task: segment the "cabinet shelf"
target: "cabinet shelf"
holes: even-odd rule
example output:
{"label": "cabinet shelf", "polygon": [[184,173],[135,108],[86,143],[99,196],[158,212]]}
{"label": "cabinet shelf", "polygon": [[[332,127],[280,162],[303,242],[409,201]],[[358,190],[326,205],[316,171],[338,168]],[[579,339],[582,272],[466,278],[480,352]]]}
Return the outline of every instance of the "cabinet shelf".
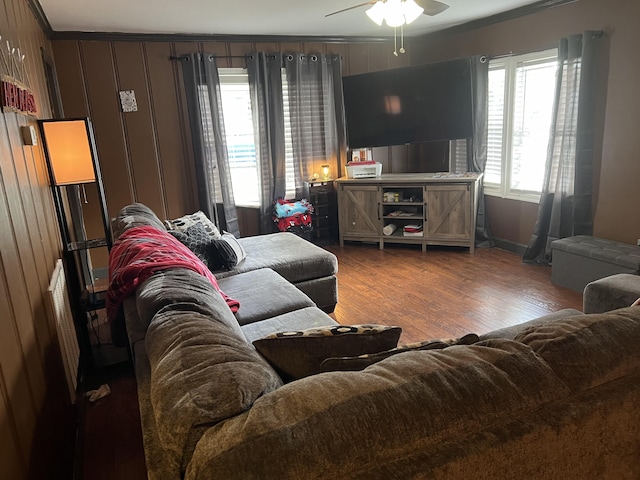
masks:
{"label": "cabinet shelf", "polygon": [[384,207],[385,206],[422,206],[424,202],[420,201],[415,201],[411,202],[407,201],[405,202],[401,201],[399,202],[383,202]]}
{"label": "cabinet shelf", "polygon": [[388,215],[384,215],[383,218],[389,220],[395,220],[399,221],[404,220],[423,220],[423,216],[421,215],[402,216],[398,215],[392,216]]}

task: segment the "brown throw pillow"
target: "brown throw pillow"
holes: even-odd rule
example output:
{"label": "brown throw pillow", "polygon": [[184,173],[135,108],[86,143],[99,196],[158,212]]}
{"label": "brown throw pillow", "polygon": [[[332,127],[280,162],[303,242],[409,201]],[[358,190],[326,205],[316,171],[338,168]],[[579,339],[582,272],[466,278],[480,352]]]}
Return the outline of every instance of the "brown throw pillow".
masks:
{"label": "brown throw pillow", "polygon": [[392,327],[380,325],[334,325],[320,328],[315,328],[299,331],[278,332],[253,342],[255,347],[276,370],[285,381],[290,381],[321,372],[320,366],[323,360],[333,357],[355,356],[374,353],[388,350],[396,346],[402,331],[400,327]]}
{"label": "brown throw pillow", "polygon": [[372,354],[347,357],[334,357],[325,359],[321,364],[321,372],[336,371],[358,371],[393,355],[409,351],[441,349],[454,345],[469,345],[479,341],[479,337],[475,334],[468,334],[457,339],[430,340],[417,343],[404,345],[404,346]]}

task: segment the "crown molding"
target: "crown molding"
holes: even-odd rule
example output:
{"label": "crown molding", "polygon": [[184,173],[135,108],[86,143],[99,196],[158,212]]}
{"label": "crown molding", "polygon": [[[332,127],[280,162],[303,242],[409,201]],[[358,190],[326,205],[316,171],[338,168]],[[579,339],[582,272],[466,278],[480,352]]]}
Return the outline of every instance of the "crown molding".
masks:
{"label": "crown molding", "polygon": [[[217,34],[153,34],[109,32],[57,31],[53,30],[38,0],[27,0],[27,3],[45,34],[51,40],[86,40],[109,41],[191,42],[198,41],[252,42],[261,43],[287,43],[291,42],[310,43],[316,42],[323,43],[382,43],[387,42],[393,37],[387,36],[361,37],[351,36],[297,36],[275,35],[239,35]],[[543,0],[487,17],[475,20],[427,34],[411,37],[412,40],[433,38],[461,33],[524,16],[539,13],[548,9],[577,2],[579,0]]]}
{"label": "crown molding", "polygon": [[129,41],[152,42],[199,42],[218,41],[222,42],[287,43],[295,42],[304,43],[379,43],[388,42],[391,37],[386,36],[364,37],[336,36],[297,36],[275,35],[252,35],[206,34],[150,34],[136,33],[102,32],[58,31],[54,31],[51,40]]}
{"label": "crown molding", "polygon": [[34,15],[36,20],[41,28],[48,39],[51,39],[54,33],[51,26],[41,5],[39,0],[26,0],[28,6]]}
{"label": "crown molding", "polygon": [[513,19],[539,13],[552,8],[577,2],[579,0],[543,0],[534,3],[503,12],[487,17],[471,21],[434,32],[428,33],[421,36],[412,37],[412,40],[418,39],[421,40],[463,33],[469,31],[499,23]]}

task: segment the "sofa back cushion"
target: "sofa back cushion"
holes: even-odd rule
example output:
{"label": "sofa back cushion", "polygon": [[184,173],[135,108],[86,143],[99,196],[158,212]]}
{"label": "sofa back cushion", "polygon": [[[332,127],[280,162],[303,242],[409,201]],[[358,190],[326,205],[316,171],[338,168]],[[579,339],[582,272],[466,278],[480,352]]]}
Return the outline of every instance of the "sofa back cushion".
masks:
{"label": "sofa back cushion", "polygon": [[239,337],[244,338],[242,331],[234,315],[221,295],[204,276],[187,269],[176,268],[162,271],[156,273],[142,283],[136,290],[136,303],[141,324],[146,329],[157,312],[169,305],[182,304],[185,309],[202,313],[213,317],[229,326]]}
{"label": "sofa back cushion", "polygon": [[[318,478],[318,471],[323,478],[395,478],[392,471],[383,476],[377,468],[411,462],[412,456],[430,450],[436,450],[454,439],[470,436],[486,427],[510,421],[535,410],[545,403],[565,397],[569,391],[548,366],[528,347],[510,340],[491,340],[468,346],[453,346],[442,350],[414,351],[392,356],[360,372],[328,372],[294,381],[259,399],[249,412],[228,420],[205,433],[196,448],[186,475],[188,479],[205,478],[245,479],[260,471],[264,478]],[[430,475],[426,463],[422,471],[425,478]],[[442,459],[432,458],[434,464]]]}
{"label": "sofa back cushion", "polygon": [[145,342],[151,369],[151,401],[158,429],[158,437],[167,454],[173,457],[174,463],[185,469],[196,444],[204,430],[221,421],[249,409],[258,398],[282,385],[280,378],[270,366],[240,334],[226,322],[202,313],[183,308],[183,304],[167,305],[156,314],[149,326]]}
{"label": "sofa back cushion", "polygon": [[129,228],[140,226],[152,226],[161,230],[165,229],[164,224],[150,208],[141,203],[133,203],[122,208],[112,223],[112,234],[114,239],[116,239]]}
{"label": "sofa back cushion", "polygon": [[547,362],[560,378],[573,390],[583,390],[605,383],[633,372],[640,370],[640,307],[629,307],[608,313],[580,315],[570,317],[527,329],[515,337],[515,340],[528,345]]}

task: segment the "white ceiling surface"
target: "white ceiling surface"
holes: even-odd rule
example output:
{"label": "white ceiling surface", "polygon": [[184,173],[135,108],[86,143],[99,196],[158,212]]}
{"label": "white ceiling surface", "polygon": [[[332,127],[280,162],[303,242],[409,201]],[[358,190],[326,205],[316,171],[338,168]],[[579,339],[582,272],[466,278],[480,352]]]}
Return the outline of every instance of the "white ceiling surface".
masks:
{"label": "white ceiling surface", "polygon": [[[372,22],[365,13],[367,6],[328,17],[326,14],[358,4],[365,0],[128,0],[39,0],[53,31],[110,32],[160,34],[282,35],[303,36],[389,36],[393,30],[384,24],[379,26]],[[441,0],[450,5],[449,9],[433,17],[424,15],[405,28],[405,37],[432,32],[534,3],[538,0]]]}

